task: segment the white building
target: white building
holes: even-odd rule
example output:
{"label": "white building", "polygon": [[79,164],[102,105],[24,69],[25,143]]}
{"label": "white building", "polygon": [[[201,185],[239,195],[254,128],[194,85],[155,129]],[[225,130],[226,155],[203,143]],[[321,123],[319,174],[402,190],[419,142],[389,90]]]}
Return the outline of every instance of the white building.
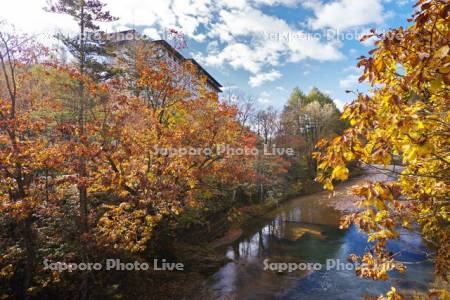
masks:
{"label": "white building", "polygon": [[112,42],[119,45],[128,46],[133,42],[140,41],[144,41],[149,43],[153,50],[157,52],[159,58],[165,59],[168,64],[174,66],[175,68],[180,65],[184,62],[189,62],[193,64],[197,67],[200,76],[205,76],[207,80],[207,84],[206,87],[209,91],[214,92],[218,95],[221,91],[222,85],[211,75],[195,60],[191,58],[186,58],[177,50],[167,42],[164,40],[153,40],[146,39],[140,35],[134,30],[129,30],[127,31],[118,32],[107,35],[107,39]]}

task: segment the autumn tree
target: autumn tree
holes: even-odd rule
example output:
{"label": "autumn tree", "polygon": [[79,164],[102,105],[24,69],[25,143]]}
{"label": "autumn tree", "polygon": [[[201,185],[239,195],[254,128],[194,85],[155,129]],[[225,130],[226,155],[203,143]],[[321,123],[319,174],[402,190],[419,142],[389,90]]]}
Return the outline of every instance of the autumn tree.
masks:
{"label": "autumn tree", "polygon": [[[0,224],[1,230],[0,255],[0,292],[22,299],[28,299],[34,290],[50,280],[41,273],[37,261],[43,254],[40,247],[44,242],[38,232],[38,227],[42,226],[43,219],[51,217],[60,195],[56,188],[58,184],[54,172],[60,170],[63,160],[60,153],[64,151],[60,146],[49,139],[48,131],[53,129],[54,119],[40,112],[47,110],[58,110],[51,103],[51,99],[35,88],[31,83],[35,78],[36,65],[41,62],[47,52],[44,48],[36,43],[28,36],[15,34],[12,30],[7,30],[5,25],[0,30]],[[43,66],[43,73],[50,67]],[[3,285],[9,283],[8,288]]]}
{"label": "autumn tree", "polygon": [[253,147],[254,140],[249,132],[242,133],[240,124],[237,120],[237,108],[219,101],[215,93],[206,90],[206,81],[195,65],[187,60],[176,66],[163,59],[155,59],[155,49],[144,42],[131,45],[131,49],[122,51],[123,57],[118,55],[117,60],[122,69],[121,76],[104,86],[109,100],[103,103],[95,125],[90,128],[90,135],[99,137],[100,149],[97,159],[97,169],[92,174],[95,179],[89,190],[93,193],[111,193],[117,201],[104,203],[104,211],[95,230],[98,239],[115,248],[136,253],[144,251],[153,240],[157,226],[164,222],[173,222],[187,208],[204,206],[206,201],[213,199],[225,189],[232,189],[233,185],[251,177],[251,164],[247,163],[245,158],[220,153],[216,150],[223,144],[233,148]]}
{"label": "autumn tree", "polygon": [[[343,117],[352,125],[342,135],[329,141],[322,141],[317,145],[321,151],[317,153],[319,175],[317,179],[332,191],[334,180],[347,180],[349,172],[346,166],[352,160],[373,168],[388,168],[396,155],[401,157],[401,167],[391,171],[390,178],[381,181],[373,180],[354,189],[353,193],[359,197],[357,204],[362,210],[346,217],[342,224],[343,228],[355,224],[368,235],[368,240],[373,246],[370,251],[361,257],[354,255],[350,259],[363,264],[356,269],[359,277],[386,280],[390,270],[404,271],[404,267],[388,249],[387,240],[399,238],[399,229],[418,230],[423,238],[434,251],[433,259],[436,275],[444,280],[448,280],[450,244],[449,217],[449,169],[450,165],[449,136],[450,121],[449,108],[450,61],[449,48],[450,41],[449,22],[450,5],[447,1],[437,0],[427,1],[421,0],[416,3],[417,11],[411,20],[412,24],[407,28],[400,27],[384,34],[379,34],[374,30],[362,40],[374,37],[378,40],[369,57],[361,57],[358,66],[365,68],[360,80],[368,82],[372,88],[369,94],[358,94],[358,98],[344,109]],[[429,294],[445,298],[450,296],[445,289],[433,289]],[[387,299],[402,299],[394,289],[388,293]]]}

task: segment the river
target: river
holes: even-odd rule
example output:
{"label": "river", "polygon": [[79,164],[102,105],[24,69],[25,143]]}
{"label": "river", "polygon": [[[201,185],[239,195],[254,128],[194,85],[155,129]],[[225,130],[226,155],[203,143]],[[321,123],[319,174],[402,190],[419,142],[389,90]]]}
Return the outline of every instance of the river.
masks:
{"label": "river", "polygon": [[[353,227],[346,230],[339,230],[339,220],[343,212],[334,208],[327,192],[297,198],[284,203],[271,213],[255,219],[243,229],[243,234],[235,243],[219,248],[226,256],[232,260],[205,281],[198,299],[341,299],[346,300],[361,299],[365,296],[378,296],[387,292],[392,285],[401,290],[413,290],[426,291],[427,285],[433,281],[433,264],[425,258],[426,248],[418,235],[411,232],[402,231],[400,239],[389,243],[393,252],[401,251],[398,260],[406,262],[407,272],[403,273],[391,272],[389,281],[376,281],[357,278],[353,269],[344,266],[350,253],[363,254],[367,246],[366,236]],[[303,268],[307,263],[315,264],[315,270],[301,270],[278,272],[267,263],[295,263]],[[335,202],[347,198],[349,184],[338,187]]]}

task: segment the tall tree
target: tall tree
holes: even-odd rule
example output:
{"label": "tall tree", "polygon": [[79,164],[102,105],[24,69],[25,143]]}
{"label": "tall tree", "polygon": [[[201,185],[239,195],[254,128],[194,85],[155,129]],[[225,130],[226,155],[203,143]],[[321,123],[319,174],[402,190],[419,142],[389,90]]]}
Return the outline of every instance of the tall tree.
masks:
{"label": "tall tree", "polygon": [[[104,9],[106,5],[98,0],[60,0],[55,3],[51,3],[47,10],[56,13],[72,16],[77,23],[79,30],[78,35],[73,37],[69,37],[61,33],[56,36],[67,48],[75,60],[79,77],[78,82],[77,109],[77,139],[81,148],[88,148],[85,128],[86,122],[86,112],[89,107],[89,96],[86,89],[84,76],[97,80],[103,77],[107,71],[108,67],[105,63],[100,62],[102,56],[107,55],[105,44],[105,40],[103,35],[99,30],[98,22],[110,22],[116,20],[109,12]],[[81,233],[85,233],[89,231],[88,218],[89,214],[88,209],[88,197],[86,184],[88,175],[86,165],[87,156],[82,153],[89,152],[81,150],[78,159],[78,165],[77,172],[79,176],[78,188],[79,192],[80,218],[80,229]]]}
{"label": "tall tree", "polygon": [[271,144],[274,137],[278,130],[278,114],[276,110],[271,106],[266,109],[259,110],[254,117],[254,123],[255,129],[258,135],[263,139],[263,143],[267,145]]}
{"label": "tall tree", "polygon": [[[55,13],[69,15],[77,22],[78,28],[78,35],[73,37],[67,36],[61,33],[56,36],[66,47],[75,60],[76,70],[74,77],[78,82],[78,89],[75,101],[77,109],[77,127],[74,133],[76,144],[74,144],[72,149],[77,161],[74,165],[74,170],[77,174],[78,178],[77,184],[79,197],[79,222],[80,240],[82,247],[82,258],[84,262],[88,262],[88,258],[85,240],[90,230],[89,217],[88,188],[90,177],[89,170],[87,164],[95,155],[86,132],[87,111],[91,109],[94,102],[90,97],[89,88],[85,85],[93,79],[94,83],[104,78],[108,78],[110,73],[106,62],[102,61],[105,57],[107,53],[106,43],[107,39],[99,30],[98,22],[110,22],[116,20],[109,12],[105,10],[105,4],[98,0],[59,0],[54,3],[50,2],[49,6],[47,10]],[[80,291],[80,298],[85,299],[88,295],[88,280],[87,276],[83,276]]]}

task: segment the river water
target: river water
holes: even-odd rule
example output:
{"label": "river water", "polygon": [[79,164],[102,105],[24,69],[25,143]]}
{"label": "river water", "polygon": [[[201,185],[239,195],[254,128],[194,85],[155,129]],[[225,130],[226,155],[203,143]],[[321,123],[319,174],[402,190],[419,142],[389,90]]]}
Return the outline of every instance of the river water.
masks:
{"label": "river water", "polygon": [[[426,248],[417,234],[404,231],[399,239],[389,244],[394,253],[401,251],[398,260],[406,262],[407,273],[391,272],[389,281],[376,281],[357,278],[352,268],[346,268],[347,258],[351,253],[360,254],[364,253],[367,246],[366,236],[353,227],[346,230],[339,230],[339,219],[343,213],[330,206],[329,194],[324,192],[294,199],[283,204],[270,214],[256,219],[245,227],[242,237],[232,244],[219,249],[233,262],[228,263],[205,281],[204,287],[200,294],[200,299],[346,299],[344,300],[361,299],[365,296],[378,296],[387,292],[392,285],[401,290],[413,290],[426,291],[428,284],[433,281],[433,265],[426,258]],[[278,272],[268,263],[294,263],[303,267],[308,263],[315,263],[316,270],[302,270]],[[337,197],[347,197],[346,187],[339,187]]]}

